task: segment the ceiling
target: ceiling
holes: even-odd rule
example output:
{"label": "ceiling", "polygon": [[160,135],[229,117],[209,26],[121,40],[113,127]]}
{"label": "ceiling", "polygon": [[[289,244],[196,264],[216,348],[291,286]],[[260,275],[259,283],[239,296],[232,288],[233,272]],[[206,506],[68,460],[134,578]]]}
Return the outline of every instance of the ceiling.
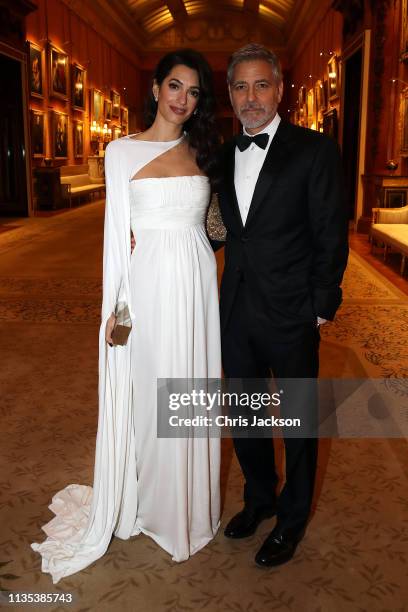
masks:
{"label": "ceiling", "polygon": [[142,55],[157,51],[159,52],[183,46],[191,46],[205,52],[218,52],[230,54],[233,50],[249,42],[257,42],[270,46],[284,58],[293,35],[300,36],[304,33],[304,20],[308,21],[317,8],[332,0],[139,0],[113,0],[112,4],[122,11],[122,16],[127,15],[127,25],[132,28],[139,43],[139,51]]}
{"label": "ceiling", "polygon": [[214,0],[168,0],[164,2],[160,0],[123,0],[127,5],[135,20],[149,39],[167,28],[184,24],[187,19],[199,17],[211,17],[226,11],[230,12],[236,12],[240,19],[248,18],[252,21],[256,18],[272,25],[283,32],[293,10],[295,0],[224,0],[220,1]]}
{"label": "ceiling", "polygon": [[215,57],[217,53],[225,58],[234,50],[250,42],[258,42],[276,51],[285,65],[297,47],[305,41],[310,24],[319,21],[319,14],[323,15],[333,0],[120,0],[75,0],[76,3],[89,4],[104,17],[108,28],[116,27],[121,34],[122,41],[135,51],[144,62],[154,61],[154,57],[172,49],[191,47]]}

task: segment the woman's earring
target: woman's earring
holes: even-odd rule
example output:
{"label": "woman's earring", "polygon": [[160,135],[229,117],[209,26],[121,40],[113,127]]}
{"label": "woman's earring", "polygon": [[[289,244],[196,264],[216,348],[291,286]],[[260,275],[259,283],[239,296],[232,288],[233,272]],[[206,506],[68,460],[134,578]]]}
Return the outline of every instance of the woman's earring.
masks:
{"label": "woman's earring", "polygon": [[158,97],[156,96],[154,96],[154,99],[157,104],[158,101]]}
{"label": "woman's earring", "polygon": [[193,113],[193,114],[195,117],[198,113],[198,109],[196,108]]}

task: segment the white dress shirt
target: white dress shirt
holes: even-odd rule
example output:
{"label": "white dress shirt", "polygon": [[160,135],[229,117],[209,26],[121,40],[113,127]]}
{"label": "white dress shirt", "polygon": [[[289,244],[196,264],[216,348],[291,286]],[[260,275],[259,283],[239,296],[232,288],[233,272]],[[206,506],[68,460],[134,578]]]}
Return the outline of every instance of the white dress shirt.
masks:
{"label": "white dress shirt", "polygon": [[[270,146],[281,120],[280,116],[276,114],[273,120],[260,133],[267,133],[269,136],[268,144],[264,150],[253,142],[246,150],[241,152],[237,146],[235,149],[235,164],[234,183],[241,217],[243,225],[245,225],[259,174],[263,165]],[[326,319],[317,317],[317,327],[327,322]],[[244,127],[243,134],[251,136]]]}
{"label": "white dress shirt", "polygon": [[[235,168],[234,179],[235,187],[238,203],[243,225],[245,225],[252,199],[258,177],[264,162],[271,143],[274,137],[281,119],[277,113],[274,118],[260,133],[267,133],[269,136],[268,144],[264,150],[253,142],[246,150],[241,152],[237,146],[235,150]],[[243,132],[245,135],[252,136],[244,128]]]}

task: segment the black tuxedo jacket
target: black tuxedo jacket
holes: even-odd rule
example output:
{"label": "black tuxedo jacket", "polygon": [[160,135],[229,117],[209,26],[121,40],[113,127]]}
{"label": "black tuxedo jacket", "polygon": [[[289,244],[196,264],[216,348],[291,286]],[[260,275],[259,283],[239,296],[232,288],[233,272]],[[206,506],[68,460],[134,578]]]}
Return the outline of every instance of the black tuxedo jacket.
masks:
{"label": "black tuxedo jacket", "polygon": [[220,158],[222,177],[218,195],[222,217],[227,230],[225,250],[225,265],[221,288],[220,305],[222,330],[226,328],[239,283],[244,281],[250,316],[249,325],[261,325],[267,334],[278,341],[289,341],[302,331],[305,325],[315,325],[317,316],[332,320],[341,301],[341,283],[348,256],[348,222],[344,196],[340,153],[336,142],[322,134],[281,121],[269,149],[255,188],[245,227],[242,223],[234,185],[235,140],[223,145]]}

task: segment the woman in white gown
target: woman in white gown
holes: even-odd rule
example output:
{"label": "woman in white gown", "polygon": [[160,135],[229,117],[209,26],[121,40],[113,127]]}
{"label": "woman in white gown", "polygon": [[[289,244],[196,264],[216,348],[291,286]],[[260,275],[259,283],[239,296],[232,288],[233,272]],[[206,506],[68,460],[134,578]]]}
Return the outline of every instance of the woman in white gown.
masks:
{"label": "woman in white gown", "polygon": [[[217,143],[213,112],[214,103],[210,69],[202,56],[190,49],[165,55],[157,67],[150,102],[150,126],[145,132],[114,141],[107,147],[105,161],[107,195],[105,219],[102,323],[100,331],[99,388],[99,414],[93,487],[73,484],[54,495],[50,508],[56,516],[42,528],[48,536],[44,543],[30,545],[42,555],[42,571],[50,573],[54,583],[86,567],[104,554],[113,535],[125,539],[142,532],[151,537],[177,561],[183,561],[208,543],[218,530],[220,508],[219,485],[220,446],[217,437],[158,438],[156,431],[157,378],[220,378],[221,371],[219,317],[215,258],[206,236],[204,223],[210,196],[210,185],[214,172],[214,150]],[[126,346],[112,346],[115,306],[119,300],[128,304],[132,320],[132,329]],[[130,252],[130,231],[137,242],[134,251]]]}

